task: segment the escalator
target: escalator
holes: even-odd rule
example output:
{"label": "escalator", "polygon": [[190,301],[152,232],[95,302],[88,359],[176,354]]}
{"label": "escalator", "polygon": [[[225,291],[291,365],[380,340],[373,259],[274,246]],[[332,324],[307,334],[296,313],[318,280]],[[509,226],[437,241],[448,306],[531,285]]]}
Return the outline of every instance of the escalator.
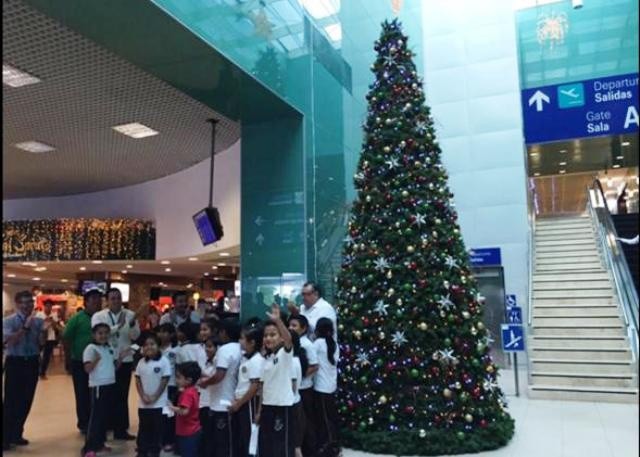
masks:
{"label": "escalator", "polygon": [[[635,238],[639,233],[638,213],[632,214],[624,214],[612,215],[612,220],[618,237],[629,240]],[[622,250],[624,254],[628,266],[634,281],[636,292],[639,290],[639,245],[637,244],[633,244],[621,243]]]}

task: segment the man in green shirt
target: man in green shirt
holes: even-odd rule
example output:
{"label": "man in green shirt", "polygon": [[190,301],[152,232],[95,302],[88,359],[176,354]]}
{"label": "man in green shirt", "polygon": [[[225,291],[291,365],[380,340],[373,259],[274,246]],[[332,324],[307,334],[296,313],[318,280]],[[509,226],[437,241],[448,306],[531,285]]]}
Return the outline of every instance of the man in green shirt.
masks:
{"label": "man in green shirt", "polygon": [[100,310],[102,306],[102,293],[98,290],[91,290],[84,294],[84,309],[76,313],[68,322],[64,330],[63,338],[68,342],[71,350],[72,376],[73,380],[76,406],[77,422],[77,426],[81,433],[85,434],[87,429],[90,413],[90,395],[88,375],[85,371],[83,361],[83,352],[87,345],[92,342],[91,321],[91,316],[96,312]]}

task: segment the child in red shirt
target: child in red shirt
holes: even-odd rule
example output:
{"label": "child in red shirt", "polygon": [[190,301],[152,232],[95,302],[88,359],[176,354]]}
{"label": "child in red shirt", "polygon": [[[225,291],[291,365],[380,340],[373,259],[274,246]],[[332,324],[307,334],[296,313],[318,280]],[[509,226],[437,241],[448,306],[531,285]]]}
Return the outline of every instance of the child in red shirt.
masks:
{"label": "child in red shirt", "polygon": [[170,404],[170,408],[176,413],[176,433],[179,455],[182,457],[198,457],[198,451],[201,434],[201,426],[199,418],[199,394],[195,386],[201,375],[201,370],[197,362],[190,361],[176,365],[176,383],[180,391],[179,397],[176,406]]}

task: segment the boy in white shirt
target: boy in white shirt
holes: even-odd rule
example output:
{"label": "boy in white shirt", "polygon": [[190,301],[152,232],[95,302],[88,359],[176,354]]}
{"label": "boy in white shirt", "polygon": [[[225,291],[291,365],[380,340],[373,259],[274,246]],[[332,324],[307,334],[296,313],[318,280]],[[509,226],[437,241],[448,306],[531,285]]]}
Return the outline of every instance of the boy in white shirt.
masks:
{"label": "boy in white shirt", "polygon": [[214,444],[212,457],[231,457],[233,453],[233,434],[231,424],[231,416],[229,412],[229,407],[233,402],[238,376],[238,370],[242,356],[242,351],[238,342],[240,335],[240,326],[235,319],[226,319],[221,322],[219,333],[221,345],[218,349],[216,355],[216,369],[214,375],[201,381],[200,386],[205,387],[210,386],[209,392],[210,398],[210,429],[209,434]]}

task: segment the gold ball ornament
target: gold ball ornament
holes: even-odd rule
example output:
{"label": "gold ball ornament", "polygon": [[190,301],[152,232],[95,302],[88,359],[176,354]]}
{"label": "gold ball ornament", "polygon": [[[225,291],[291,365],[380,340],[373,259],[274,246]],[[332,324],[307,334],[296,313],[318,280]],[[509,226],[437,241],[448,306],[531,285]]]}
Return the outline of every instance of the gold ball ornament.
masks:
{"label": "gold ball ornament", "polygon": [[462,317],[465,319],[469,319],[470,317],[470,313],[467,311],[463,311],[462,313]]}
{"label": "gold ball ornament", "polygon": [[466,422],[468,423],[472,423],[473,421],[473,416],[471,414],[467,413],[464,417]]}
{"label": "gold ball ornament", "polygon": [[382,395],[378,400],[379,404],[386,404],[387,402],[388,401],[386,396]]}
{"label": "gold ball ornament", "polygon": [[493,373],[495,370],[493,365],[489,365],[486,367],[486,371],[489,373]]}
{"label": "gold ball ornament", "polygon": [[399,297],[396,301],[396,303],[398,306],[402,306],[403,302],[404,301],[400,298]]}
{"label": "gold ball ornament", "polygon": [[473,336],[477,335],[478,331],[473,325],[470,330],[470,331]]}
{"label": "gold ball ornament", "polygon": [[402,196],[406,198],[407,197],[409,196],[409,192],[407,190],[403,190],[402,192]]}
{"label": "gold ball ornament", "polygon": [[384,152],[387,153],[391,152],[391,148],[389,146],[385,146],[383,149]]}
{"label": "gold ball ornament", "polygon": [[423,331],[426,331],[428,329],[428,325],[424,322],[421,322],[419,325],[419,329]]}
{"label": "gold ball ornament", "polygon": [[427,433],[425,429],[420,429],[419,432],[419,437],[421,438],[425,438],[427,435]]}
{"label": "gold ball ornament", "polygon": [[378,335],[379,339],[384,340],[386,336],[384,332],[380,332]]}
{"label": "gold ball ornament", "polygon": [[393,296],[395,294],[395,290],[392,288],[391,288],[387,291],[387,295],[389,296]]}
{"label": "gold ball ornament", "polygon": [[415,247],[411,245],[408,245],[406,249],[408,253],[414,253],[415,251]]}
{"label": "gold ball ornament", "polygon": [[443,396],[448,399],[452,398],[453,393],[450,389],[446,388],[443,391]]}
{"label": "gold ball ornament", "polygon": [[456,382],[455,384],[455,388],[458,390],[460,390],[462,388],[462,384],[460,382]]}
{"label": "gold ball ornament", "polygon": [[390,270],[386,273],[386,277],[389,279],[391,279],[393,276],[393,274],[391,270]]}
{"label": "gold ball ornament", "polygon": [[485,324],[484,326],[483,322],[479,322],[477,323],[477,327],[479,330],[483,330],[485,328]]}

